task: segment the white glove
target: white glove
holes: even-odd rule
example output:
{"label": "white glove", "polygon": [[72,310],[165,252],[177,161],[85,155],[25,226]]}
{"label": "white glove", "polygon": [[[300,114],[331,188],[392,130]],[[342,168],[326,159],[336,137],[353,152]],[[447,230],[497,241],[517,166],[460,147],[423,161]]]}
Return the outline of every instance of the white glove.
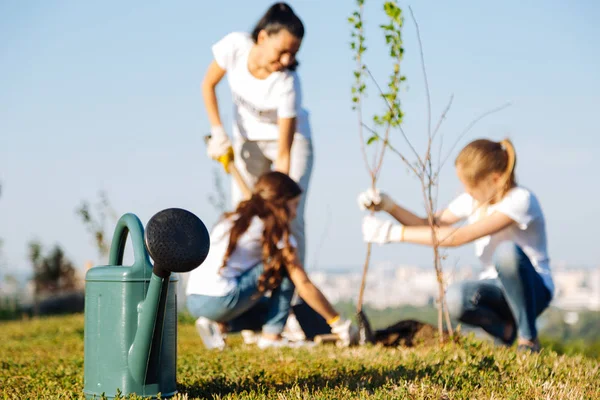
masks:
{"label": "white glove", "polygon": [[211,127],[211,136],[208,142],[207,147],[207,153],[210,158],[217,160],[221,157],[227,154],[232,147],[232,144],[222,126],[217,126],[215,127]]}
{"label": "white glove", "polygon": [[381,192],[377,189],[374,190],[371,188],[361,193],[358,197],[358,202],[360,210],[372,209],[376,211],[382,211],[390,212],[395,204],[391,198],[385,193]]}
{"label": "white glove", "polygon": [[368,243],[375,243],[381,245],[392,242],[399,242],[403,241],[404,226],[399,224],[394,224],[390,221],[385,221],[372,216],[365,216],[363,219],[362,230],[363,236],[363,240]]}
{"label": "white glove", "polygon": [[346,320],[342,318],[340,318],[330,325],[332,333],[337,335],[339,339],[338,344],[341,347],[347,347],[353,344],[358,344],[358,338],[359,333],[357,325],[352,324],[351,320]]}

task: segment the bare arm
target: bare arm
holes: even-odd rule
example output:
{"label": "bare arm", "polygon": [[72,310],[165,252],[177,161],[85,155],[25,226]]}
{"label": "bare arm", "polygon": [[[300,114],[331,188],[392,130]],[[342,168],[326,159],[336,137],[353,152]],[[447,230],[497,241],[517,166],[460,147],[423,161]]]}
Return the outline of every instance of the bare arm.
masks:
{"label": "bare arm", "polygon": [[290,165],[290,156],[293,139],[296,129],[296,118],[279,118],[278,122],[279,128],[278,153],[274,165],[275,170],[289,175]]}
{"label": "bare arm", "polygon": [[444,209],[436,215],[436,221],[439,227],[440,226],[450,226],[455,224],[455,223],[460,221],[461,219],[454,214],[448,209]]}
{"label": "bare arm", "polygon": [[[415,227],[420,226],[429,226],[429,222],[427,218],[422,218],[414,214],[408,210],[396,204],[395,204],[389,212],[389,214],[402,224],[406,226],[411,226]],[[459,218],[446,209],[441,212],[436,214],[435,219],[438,226],[449,226],[459,221]]]}
{"label": "bare arm", "polygon": [[202,93],[210,125],[213,126],[221,126],[222,124],[219,113],[218,105],[215,88],[225,75],[226,71],[224,70],[213,60],[209,66],[202,82]]}
{"label": "bare arm", "polygon": [[[490,235],[500,231],[515,223],[512,219],[506,215],[499,212],[494,213],[472,224],[457,228],[450,226],[440,226],[436,231],[440,247],[457,247],[473,241],[482,237]],[[403,241],[406,242],[427,245],[432,245],[433,241],[430,226],[407,226],[404,228]]]}
{"label": "bare arm", "polygon": [[339,315],[322,293],[310,280],[305,271],[299,264],[288,266],[286,266],[289,276],[297,290],[299,295],[304,301],[327,321]]}
{"label": "bare arm", "polygon": [[406,226],[423,226],[428,225],[428,221],[424,218],[418,216],[406,209],[402,207],[395,203],[389,212],[389,214],[402,224]]}

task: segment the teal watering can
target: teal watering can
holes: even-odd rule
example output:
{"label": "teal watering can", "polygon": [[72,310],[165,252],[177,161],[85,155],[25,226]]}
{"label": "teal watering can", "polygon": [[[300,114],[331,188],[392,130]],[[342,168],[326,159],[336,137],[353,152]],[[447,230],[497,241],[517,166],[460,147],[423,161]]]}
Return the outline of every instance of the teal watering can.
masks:
{"label": "teal watering can", "polygon": [[[160,212],[153,216],[148,223],[145,231],[138,217],[130,213],[123,215],[117,223],[110,250],[109,265],[91,268],[86,275],[85,299],[84,356],[84,393],[87,398],[113,398],[119,394],[123,395],[134,394],[144,397],[169,397],[176,394],[177,325],[177,279],[170,272],[188,272],[199,266],[207,256],[210,244],[208,231],[200,219],[186,210],[171,208]],[[131,240],[134,256],[133,266],[122,266],[123,255],[128,233]]]}

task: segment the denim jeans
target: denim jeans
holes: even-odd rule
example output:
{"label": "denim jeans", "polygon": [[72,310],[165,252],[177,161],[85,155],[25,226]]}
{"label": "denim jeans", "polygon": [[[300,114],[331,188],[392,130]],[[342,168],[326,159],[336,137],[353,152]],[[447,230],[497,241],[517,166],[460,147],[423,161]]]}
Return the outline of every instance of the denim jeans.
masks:
{"label": "denim jeans", "polygon": [[[460,282],[450,286],[447,291],[446,299],[451,317],[463,323],[480,327],[490,334],[509,345],[513,343],[517,335],[522,339],[533,340],[537,338],[536,318],[549,306],[551,298],[550,292],[528,258],[519,247],[515,246],[513,255],[496,265],[498,277],[494,279],[472,280]],[[512,338],[505,338],[505,328],[508,324],[514,326]]]}
{"label": "denim jeans", "polygon": [[[314,156],[312,141],[297,133],[295,133],[290,154],[290,166],[289,175],[301,187],[303,191],[297,211],[297,215],[291,224],[291,230],[298,244],[297,252],[301,265],[305,266],[305,208],[307,193],[312,172]],[[252,188],[262,174],[270,171],[272,164],[277,158],[278,146],[278,140],[270,140],[252,141],[241,138],[235,138],[233,142],[234,154],[234,163],[246,183]],[[242,198],[241,190],[233,180],[231,190],[232,205],[234,209]]]}
{"label": "denim jeans", "polygon": [[263,294],[259,295],[258,286],[258,280],[264,269],[263,264],[259,264],[238,277],[236,289],[223,297],[199,295],[195,294],[187,296],[187,308],[196,318],[203,317],[213,321],[227,323],[231,332],[238,332],[246,329],[258,331],[262,328],[263,333],[280,334],[283,330],[291,308],[291,301],[294,291],[294,285],[285,273],[279,286],[271,291],[271,295],[267,297]]}

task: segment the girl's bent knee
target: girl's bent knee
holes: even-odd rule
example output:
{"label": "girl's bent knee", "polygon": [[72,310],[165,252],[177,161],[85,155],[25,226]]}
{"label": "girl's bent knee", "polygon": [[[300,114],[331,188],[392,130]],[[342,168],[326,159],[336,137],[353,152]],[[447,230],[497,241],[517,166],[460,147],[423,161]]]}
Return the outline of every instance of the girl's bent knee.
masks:
{"label": "girl's bent knee", "polygon": [[454,319],[460,319],[465,310],[464,303],[464,285],[461,283],[456,283],[449,286],[446,292],[446,302],[450,316]]}

